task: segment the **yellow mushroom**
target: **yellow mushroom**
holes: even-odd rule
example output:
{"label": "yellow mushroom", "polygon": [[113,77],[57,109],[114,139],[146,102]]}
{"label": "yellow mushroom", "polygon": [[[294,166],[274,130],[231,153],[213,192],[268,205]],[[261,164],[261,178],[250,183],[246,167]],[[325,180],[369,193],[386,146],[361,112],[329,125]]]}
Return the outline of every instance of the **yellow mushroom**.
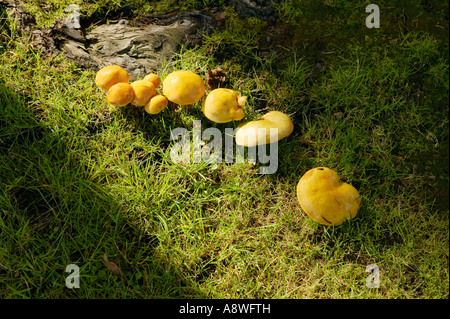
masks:
{"label": "yellow mushroom", "polygon": [[115,106],[124,106],[130,103],[131,103],[134,98],[134,92],[133,88],[130,84],[126,83],[118,83],[114,85],[108,90],[107,99],[108,103]]}
{"label": "yellow mushroom", "polygon": [[267,113],[258,120],[246,122],[239,125],[236,130],[235,141],[239,145],[250,147],[276,142],[290,135],[294,128],[293,122],[288,115],[278,111],[272,111]]}
{"label": "yellow mushroom", "polygon": [[156,94],[156,89],[153,83],[145,80],[139,80],[132,82],[131,85],[134,91],[134,97],[131,103],[136,106],[144,106],[150,99],[152,97]]}
{"label": "yellow mushroom", "polygon": [[160,78],[157,74],[153,73],[149,73],[151,74],[147,74],[144,78],[144,80],[151,82],[155,87],[156,88],[158,88],[161,83],[161,79]]}
{"label": "yellow mushroom", "polygon": [[239,97],[237,93],[230,89],[218,88],[211,91],[203,101],[202,106],[202,110],[206,117],[212,121],[219,123],[224,123],[229,122],[235,120],[241,120],[244,116],[244,112],[243,108],[245,104],[246,100],[246,96]]}
{"label": "yellow mushroom", "polygon": [[163,84],[163,93],[167,98],[169,100],[177,104],[182,105],[186,105],[193,104],[200,100],[205,93],[205,86],[203,81],[201,77],[193,72],[189,71],[179,70],[181,71],[175,71],[171,73],[164,79]]}
{"label": "yellow mushroom", "polygon": [[150,114],[156,114],[160,112],[165,108],[166,108],[168,104],[168,100],[162,95],[154,95],[145,105],[145,111]]}
{"label": "yellow mushroom", "polygon": [[360,206],[361,199],[359,194],[355,187],[347,183],[339,182],[338,174],[334,170],[324,167],[318,167],[310,170],[303,175],[297,185],[297,197],[302,209],[310,218],[319,223],[325,225],[340,225],[345,221],[356,216]]}
{"label": "yellow mushroom", "polygon": [[97,72],[95,80],[97,86],[98,86],[104,90],[108,91],[112,86],[118,83],[128,83],[130,79],[130,75],[127,71],[120,67],[115,65],[111,65],[103,68]]}

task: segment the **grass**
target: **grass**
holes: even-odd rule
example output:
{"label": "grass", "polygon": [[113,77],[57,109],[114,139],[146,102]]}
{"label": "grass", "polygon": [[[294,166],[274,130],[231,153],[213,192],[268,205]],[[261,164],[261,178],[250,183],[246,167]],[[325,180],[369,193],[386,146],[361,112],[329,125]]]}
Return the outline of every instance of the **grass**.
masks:
{"label": "grass", "polygon": [[[238,17],[231,8],[226,10],[226,28],[205,37],[202,46],[184,48],[157,72],[164,78],[171,70],[190,69],[204,77],[208,68],[222,67],[228,71],[230,87],[248,96],[245,120],[254,119],[269,110],[282,110],[291,116],[296,126],[293,134],[279,143],[279,168],[274,175],[258,175],[258,164],[174,164],[170,158],[170,130],[180,126],[192,131],[193,120],[201,118],[203,130],[213,125],[202,114],[199,105],[177,113],[167,109],[153,117],[137,108],[112,109],[107,105],[104,94],[94,86],[95,72],[79,68],[61,56],[45,56],[33,50],[30,39],[17,33],[13,20],[0,19],[0,186],[0,298],[412,298],[448,298],[448,21],[445,38],[440,29],[389,24],[389,32],[354,27],[361,18],[356,9],[364,6],[329,0],[318,4],[335,17],[329,21],[314,18],[312,2],[301,15],[287,0],[279,3],[279,24]],[[338,227],[324,227],[313,222],[300,210],[294,189],[302,174],[315,166],[327,166],[337,171],[341,179],[359,188],[363,203],[357,217]],[[66,289],[66,265],[78,264],[81,276],[79,289]],[[380,267],[380,288],[368,289],[365,283],[369,263]],[[121,269],[124,276],[118,276],[103,265],[104,254]],[[279,29],[287,32],[267,45],[267,38]],[[417,15],[423,10],[415,3],[406,9]],[[222,130],[239,123],[214,125]],[[432,13],[423,12],[422,19],[431,19]],[[402,7],[389,11],[391,19]],[[328,25],[322,30],[317,27],[322,22]],[[300,25],[307,36],[300,37]],[[349,22],[341,22],[349,13]]]}

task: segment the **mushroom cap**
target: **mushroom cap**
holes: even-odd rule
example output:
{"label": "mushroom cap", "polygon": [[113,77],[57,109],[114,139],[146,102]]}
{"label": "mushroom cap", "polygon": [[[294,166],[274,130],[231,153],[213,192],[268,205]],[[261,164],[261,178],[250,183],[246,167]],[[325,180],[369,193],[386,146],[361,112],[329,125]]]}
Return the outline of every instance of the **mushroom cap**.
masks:
{"label": "mushroom cap", "polygon": [[130,76],[128,72],[119,66],[115,65],[111,65],[103,68],[96,73],[95,81],[97,86],[98,86],[104,90],[108,91],[112,86],[118,83],[128,83],[130,79]]}
{"label": "mushroom cap", "polygon": [[131,85],[134,91],[134,97],[132,101],[130,102],[134,105],[139,106],[144,106],[150,99],[152,97],[156,94],[156,89],[153,83],[145,80],[139,80],[132,82]]}
{"label": "mushroom cap", "polygon": [[115,106],[124,106],[130,103],[131,103],[134,98],[134,92],[133,88],[130,84],[126,83],[118,83],[114,85],[108,90],[107,99],[108,103]]}
{"label": "mushroom cap", "polygon": [[201,77],[193,72],[189,71],[179,70],[181,71],[175,71],[171,73],[164,79],[163,84],[163,93],[167,98],[169,100],[177,104],[182,105],[194,104],[202,98],[205,93],[206,88],[204,83]]}
{"label": "mushroom cap", "polygon": [[166,97],[162,95],[154,95],[145,105],[145,111],[150,114],[156,114],[160,112],[165,108],[167,107],[168,103],[168,101]]}
{"label": "mushroom cap", "polygon": [[334,170],[324,167],[316,167],[306,172],[301,178],[297,185],[297,197],[302,209],[310,218],[319,223],[325,225],[331,225],[338,226],[348,219],[355,217],[360,207],[361,199],[358,191],[352,185],[343,182],[339,182],[338,174]]}
{"label": "mushroom cap", "polygon": [[278,111],[272,111],[267,113],[258,120],[246,122],[239,125],[236,130],[235,141],[239,145],[250,147],[276,142],[290,135],[293,131],[294,125],[290,117],[283,113]]}
{"label": "mushroom cap", "polygon": [[230,89],[218,88],[211,91],[203,101],[202,106],[202,110],[206,117],[212,121],[219,123],[224,123],[229,122],[235,120],[240,120],[244,117],[244,113],[243,108],[245,104],[246,97],[239,97],[237,93]]}
{"label": "mushroom cap", "polygon": [[161,83],[161,79],[157,74],[153,73],[150,73],[146,75],[143,80],[145,80],[151,82],[155,87],[156,89]]}

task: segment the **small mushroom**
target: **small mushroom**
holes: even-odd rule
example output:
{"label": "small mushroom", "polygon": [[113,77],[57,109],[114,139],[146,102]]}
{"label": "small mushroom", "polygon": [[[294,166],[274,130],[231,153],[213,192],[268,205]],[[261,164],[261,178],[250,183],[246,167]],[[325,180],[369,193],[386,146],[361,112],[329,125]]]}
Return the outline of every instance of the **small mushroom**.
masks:
{"label": "small mushroom", "polygon": [[134,97],[131,103],[136,106],[144,106],[150,99],[152,97],[156,94],[156,89],[153,83],[146,80],[139,80],[132,82],[131,85],[134,91]]}
{"label": "small mushroom", "polygon": [[103,68],[96,73],[95,81],[97,86],[98,86],[104,90],[108,91],[112,86],[118,83],[128,83],[130,79],[130,76],[128,72],[119,66],[115,65],[111,65]]}
{"label": "small mushroom", "polygon": [[218,88],[211,91],[203,101],[202,106],[202,110],[206,117],[212,121],[219,123],[224,123],[229,122],[235,120],[241,120],[244,116],[244,112],[243,108],[246,101],[246,97],[239,97],[237,93],[230,89]]}
{"label": "small mushroom", "polygon": [[114,85],[108,90],[107,99],[108,103],[115,106],[124,106],[132,102],[134,98],[135,97],[133,88],[130,84],[126,83],[118,83]]}
{"label": "small mushroom", "polygon": [[301,178],[297,185],[297,197],[302,209],[310,218],[319,223],[325,225],[333,225],[337,226],[343,223],[343,222],[356,216],[360,206],[361,199],[359,194],[355,187],[347,183],[339,182],[338,174],[334,170],[324,167],[317,167],[306,172]]}
{"label": "small mushroom", "polygon": [[235,141],[239,145],[250,147],[276,142],[290,135],[294,128],[293,122],[288,115],[278,111],[272,111],[267,113],[258,120],[246,122],[239,125],[236,130]]}
{"label": "small mushroom", "polygon": [[167,98],[169,100],[179,105],[185,105],[194,104],[198,101],[204,96],[205,92],[205,85],[201,77],[193,72],[189,71],[179,70],[181,71],[175,71],[171,73],[164,79],[163,84],[163,93]]}
{"label": "small mushroom", "polygon": [[167,98],[162,95],[155,95],[146,103],[144,108],[147,113],[152,114],[156,114],[160,112],[165,108],[167,107],[168,103],[168,102]]}
{"label": "small mushroom", "polygon": [[158,88],[161,83],[161,79],[160,78],[157,74],[153,73],[150,73],[145,76],[143,80],[145,80],[150,82],[155,86],[153,87]]}

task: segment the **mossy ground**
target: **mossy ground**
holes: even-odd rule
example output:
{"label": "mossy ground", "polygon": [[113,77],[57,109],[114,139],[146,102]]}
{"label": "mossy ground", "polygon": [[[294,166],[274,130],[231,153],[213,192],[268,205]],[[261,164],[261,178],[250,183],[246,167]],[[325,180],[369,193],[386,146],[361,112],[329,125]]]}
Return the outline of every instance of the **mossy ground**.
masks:
{"label": "mossy ground", "polygon": [[[366,2],[330,1],[279,1],[277,21],[239,18],[232,8],[225,9],[225,27],[205,37],[202,46],[183,48],[158,72],[163,79],[171,70],[190,69],[204,76],[208,69],[220,67],[228,72],[230,87],[248,96],[245,121],[273,109],[287,112],[296,124],[293,134],[279,143],[279,168],[274,175],[258,175],[258,164],[174,164],[170,158],[170,130],[180,126],[192,131],[193,120],[201,118],[203,129],[215,125],[203,117],[199,105],[177,113],[168,108],[158,115],[150,115],[137,108],[110,109],[103,92],[94,86],[94,72],[77,67],[62,56],[45,56],[33,50],[27,37],[21,37],[3,12],[0,22],[0,236],[0,298],[448,298],[448,183],[448,2],[414,1],[381,2],[381,28],[376,30],[364,27]],[[341,179],[359,189],[363,202],[358,217],[338,227],[324,227],[308,219],[297,203],[295,187],[302,174],[315,166],[327,166],[337,171]],[[99,10],[120,10],[124,2],[111,1],[89,2],[78,2],[87,15]],[[79,264],[81,277],[79,290],[65,287],[66,265]],[[380,288],[366,288],[366,265],[375,264],[380,267]],[[50,7],[42,7],[47,17],[58,18],[67,2],[45,1]],[[187,1],[177,9],[200,9],[223,2]],[[139,7],[147,12],[163,12],[173,2],[165,1]],[[120,268],[124,276],[115,275],[102,263],[104,254]],[[37,2],[27,5],[40,21]],[[238,124],[216,125],[220,129]],[[129,2],[138,7],[140,1]]]}

